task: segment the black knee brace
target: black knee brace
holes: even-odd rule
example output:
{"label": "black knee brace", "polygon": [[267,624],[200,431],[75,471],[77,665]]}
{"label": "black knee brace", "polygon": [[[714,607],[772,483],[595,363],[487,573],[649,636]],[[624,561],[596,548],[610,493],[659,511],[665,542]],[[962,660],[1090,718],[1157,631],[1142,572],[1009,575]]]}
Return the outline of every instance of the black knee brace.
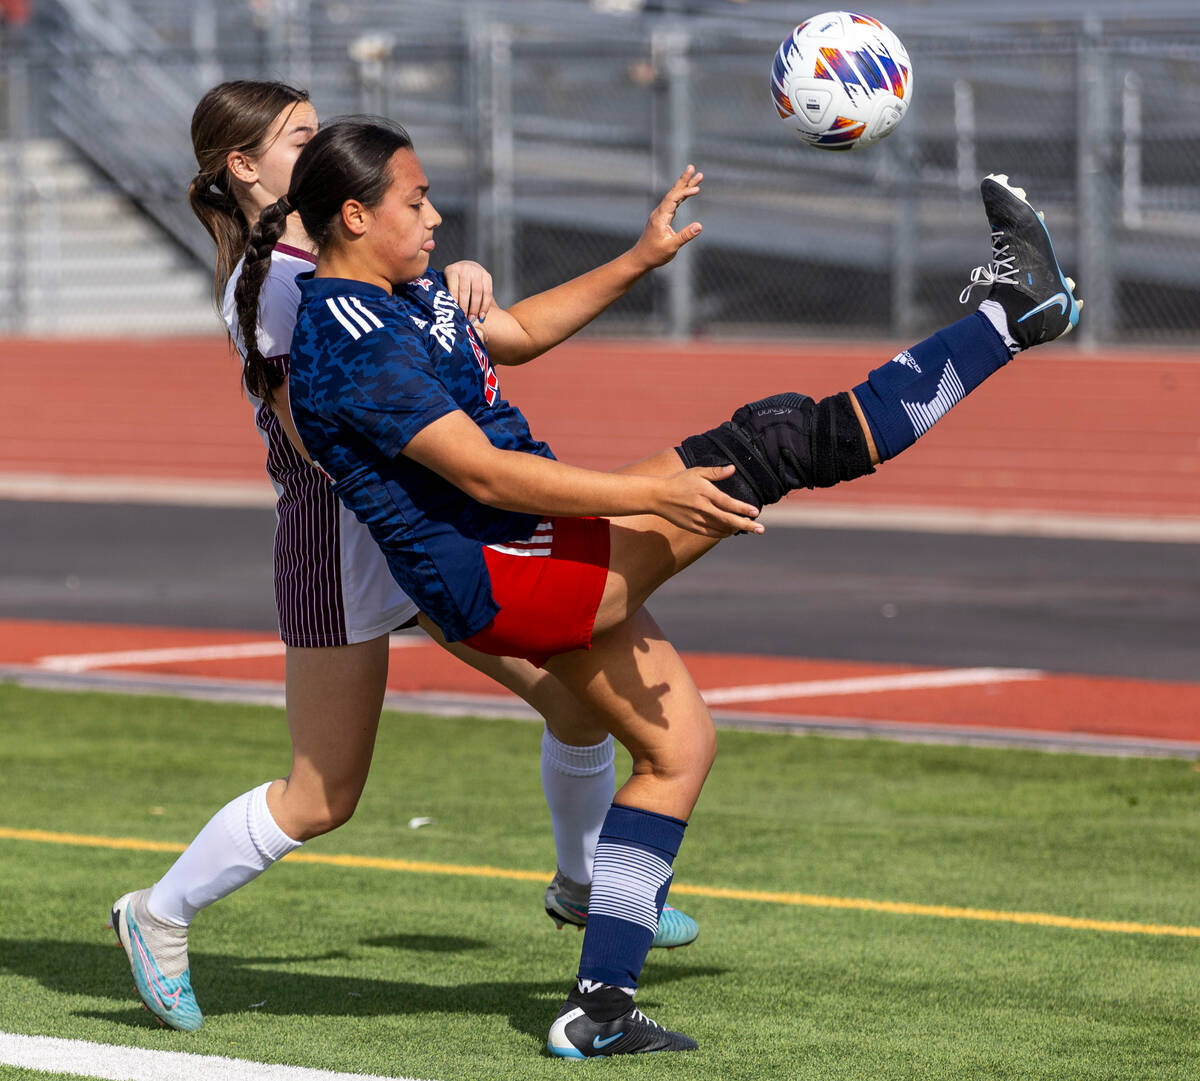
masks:
{"label": "black knee brace", "polygon": [[688,467],[735,464],[737,472],[717,485],[728,494],[758,507],[774,503],[796,488],[830,487],[840,482],[873,473],[868,445],[848,392],[816,401],[797,393],[778,394],[741,407],[720,427],[687,438],[677,450]]}

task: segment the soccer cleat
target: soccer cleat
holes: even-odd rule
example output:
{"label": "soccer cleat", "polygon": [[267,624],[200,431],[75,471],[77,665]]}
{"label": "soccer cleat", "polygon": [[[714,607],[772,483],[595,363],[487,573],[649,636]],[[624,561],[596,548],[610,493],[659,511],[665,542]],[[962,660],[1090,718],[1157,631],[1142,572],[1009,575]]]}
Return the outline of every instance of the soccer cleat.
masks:
{"label": "soccer cleat", "polygon": [[[567,923],[582,929],[587,923],[590,885],[575,882],[558,870],[545,892],[545,911],[560,930]],[[667,903],[663,909],[651,947],[671,949],[691,944],[700,935],[697,921]]]}
{"label": "soccer cleat", "polygon": [[669,904],[665,904],[659,919],[658,926],[650,948],[672,949],[688,945],[695,941],[699,934],[699,927],[694,919]]}
{"label": "soccer cleat", "polygon": [[973,269],[970,283],[960,295],[960,302],[966,303],[976,285],[991,286],[986,299],[998,303],[1004,310],[1010,334],[1017,348],[1023,349],[1061,337],[1076,326],[1084,303],[1073,296],[1074,280],[1064,276],[1055,256],[1052,243],[1042,215],[1029,204],[1023,189],[1012,186],[1005,174],[990,174],[982,181],[981,192],[991,231],[992,255],[990,264]]}
{"label": "soccer cleat", "polygon": [[[580,1059],[666,1051],[686,1051],[698,1049],[696,1041],[680,1033],[671,1031],[647,1017],[633,1005],[632,996],[618,988],[602,987],[585,995],[576,988],[571,994],[551,1027],[546,1046],[552,1056],[570,1059]],[[606,1012],[611,1013],[628,1003],[624,1012],[610,1020],[593,1020],[584,1009],[584,1001],[594,1007],[592,1000],[601,1000],[600,1005],[611,1007]]]}
{"label": "soccer cleat", "polygon": [[559,869],[545,891],[545,911],[560,930],[567,923],[582,929],[586,925],[591,885],[578,883],[564,875]]}
{"label": "soccer cleat", "polygon": [[125,894],[112,905],[110,924],[130,963],[136,990],[144,1005],[166,1026],[185,1031],[198,1030],[203,1023],[203,1017],[191,987],[186,947],[187,929],[160,921],[150,913],[146,905],[149,889]]}

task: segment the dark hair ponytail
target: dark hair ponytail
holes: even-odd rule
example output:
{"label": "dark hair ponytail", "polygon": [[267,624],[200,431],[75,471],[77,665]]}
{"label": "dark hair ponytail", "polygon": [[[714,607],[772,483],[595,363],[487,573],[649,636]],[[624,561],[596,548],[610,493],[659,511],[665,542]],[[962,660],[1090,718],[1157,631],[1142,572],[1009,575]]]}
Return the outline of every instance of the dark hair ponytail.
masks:
{"label": "dark hair ponytail", "polygon": [[245,349],[244,380],[248,391],[269,403],[283,378],[281,372],[271,370],[259,348],[257,330],[260,295],[269,269],[272,251],[285,229],[287,214],[293,209],[299,213],[307,235],[321,248],[332,242],[344,203],[352,198],[369,208],[379,205],[391,184],[390,160],[397,150],[412,148],[412,141],[403,127],[382,118],[354,117],[337,119],[321,129],[305,146],[295,163],[288,195],[264,210],[247,238],[243,267],[235,291],[238,323]]}
{"label": "dark hair ponytail", "polygon": [[285,196],[261,212],[257,223],[250,229],[245,249],[243,266],[234,291],[239,329],[244,347],[243,380],[248,392],[269,404],[273,402],[273,391],[283,382],[283,373],[267,364],[258,345],[258,317],[259,299],[271,262],[272,252],[286,228],[286,222],[290,209]]}

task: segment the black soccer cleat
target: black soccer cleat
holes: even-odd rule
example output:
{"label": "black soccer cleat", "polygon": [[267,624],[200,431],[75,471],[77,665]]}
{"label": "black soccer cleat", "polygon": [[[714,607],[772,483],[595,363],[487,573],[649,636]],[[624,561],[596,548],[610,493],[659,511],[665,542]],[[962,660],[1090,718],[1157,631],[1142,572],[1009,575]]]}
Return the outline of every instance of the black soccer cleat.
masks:
{"label": "black soccer cleat", "polygon": [[992,262],[971,272],[971,282],[960,295],[960,301],[966,304],[975,285],[991,285],[986,299],[998,302],[1005,311],[1010,335],[1020,349],[1051,341],[1067,333],[1076,326],[1083,303],[1073,295],[1075,281],[1064,276],[1055,256],[1052,243],[1041,214],[1030,205],[1023,189],[1012,186],[1005,174],[990,174],[981,182],[981,192],[991,231],[992,245]]}
{"label": "black soccer cleat", "polygon": [[[550,1030],[547,1045],[550,1054],[557,1057],[576,1059],[667,1051],[686,1051],[698,1049],[697,1042],[680,1033],[671,1031],[647,1017],[633,1005],[632,996],[617,988],[604,987],[584,995],[576,989],[571,993]],[[627,1009],[612,1020],[594,1021],[583,1008],[584,1001],[595,1011],[598,998],[618,1009],[627,1003]]]}

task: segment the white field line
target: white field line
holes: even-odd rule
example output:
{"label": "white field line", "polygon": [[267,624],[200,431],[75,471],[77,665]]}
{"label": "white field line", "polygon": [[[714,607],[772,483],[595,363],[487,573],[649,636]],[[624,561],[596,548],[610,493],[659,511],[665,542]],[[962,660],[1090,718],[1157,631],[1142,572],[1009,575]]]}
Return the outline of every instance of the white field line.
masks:
{"label": "white field line", "polygon": [[[77,673],[104,668],[219,660],[230,660],[285,655],[286,647],[279,639],[266,641],[207,646],[175,647],[68,655],[49,655],[37,659],[36,666],[44,670],[59,672]],[[426,644],[429,640],[418,637],[394,637],[388,643],[391,650]]]}
{"label": "white field line", "polygon": [[1045,675],[1042,671],[1028,669],[974,668],[887,675],[722,688],[701,691],[702,696],[708,705],[813,697],[835,696],[993,684],[1006,682],[1039,680]]}
{"label": "white field line", "polygon": [[[719,688],[702,691],[703,700],[710,705],[932,689],[1043,679],[1044,672],[1029,669],[973,668],[886,675]],[[221,660],[228,660],[285,655],[285,645],[277,640],[207,646],[177,647],[100,653],[44,656],[34,662],[40,670],[65,673],[80,673],[106,668]],[[421,636],[392,636],[390,649],[408,648],[429,643]]]}
{"label": "white field line", "polygon": [[325,1071],[318,1069],[261,1063],[215,1056],[150,1050],[41,1036],[28,1036],[0,1033],[0,1064],[39,1071],[74,1074],[83,1078],[102,1078],[108,1081],[186,1081],[417,1081],[409,1078],[383,1078],[377,1075]]}

